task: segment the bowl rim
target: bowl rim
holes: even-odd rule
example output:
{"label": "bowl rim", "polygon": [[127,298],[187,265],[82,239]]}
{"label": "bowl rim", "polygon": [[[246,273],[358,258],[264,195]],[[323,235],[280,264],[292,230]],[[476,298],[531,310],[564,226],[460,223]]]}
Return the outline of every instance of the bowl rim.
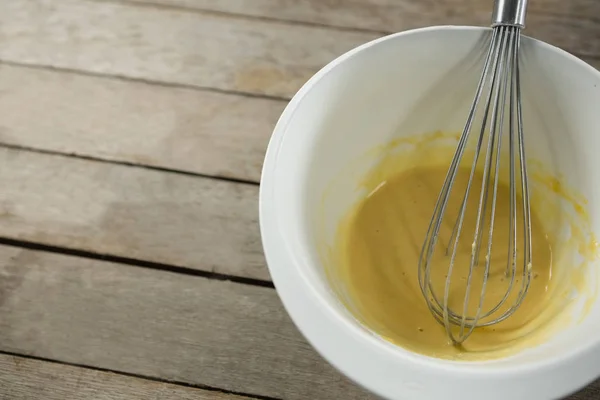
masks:
{"label": "bowl rim", "polygon": [[[326,300],[299,269],[301,261],[288,252],[285,238],[279,235],[277,206],[275,208],[275,173],[278,157],[287,128],[299,105],[315,85],[336,67],[369,48],[396,38],[436,31],[441,33],[452,30],[483,32],[491,29],[483,27],[444,25],[408,30],[375,39],[352,49],[330,62],[309,79],[291,99],[277,122],[267,148],[261,176],[259,195],[259,221],[263,248],[270,274],[278,294],[289,316],[306,339],[329,363],[360,385],[385,398],[429,399],[432,393],[446,393],[450,390],[459,391],[465,384],[486,389],[472,397],[461,395],[464,400],[479,398],[483,392],[489,400],[523,397],[525,387],[514,384],[519,381],[538,392],[527,390],[535,398],[565,396],[588,384],[600,375],[600,363],[596,362],[600,354],[600,337],[596,342],[564,352],[551,361],[535,360],[516,366],[479,361],[466,362],[439,359],[414,353],[396,346],[357,327]],[[523,40],[555,53],[591,71],[600,82],[600,72],[579,58],[553,45],[522,35]],[[551,391],[541,392],[548,379],[553,379]],[[572,376],[575,370],[578,379],[554,379],[565,374]],[[394,370],[394,381],[385,378],[387,370]]]}

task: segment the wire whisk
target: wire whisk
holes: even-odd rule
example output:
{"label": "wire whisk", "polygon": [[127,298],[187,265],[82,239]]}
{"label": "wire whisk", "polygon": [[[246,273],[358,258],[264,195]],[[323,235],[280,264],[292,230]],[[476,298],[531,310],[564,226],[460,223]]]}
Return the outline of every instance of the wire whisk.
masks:
{"label": "wire whisk", "polygon": [[[477,328],[491,326],[507,319],[520,307],[528,291],[532,274],[532,250],[530,204],[524,139],[519,68],[520,32],[525,26],[526,0],[496,0],[494,6],[490,46],[484,62],[483,70],[467,120],[441,190],[439,194],[420,255],[418,277],[422,293],[433,316],[443,325],[452,344],[461,345]],[[505,274],[507,289],[497,302],[484,309],[487,283],[490,275],[497,197],[503,145],[508,141],[508,152],[509,198],[509,242]],[[436,292],[432,279],[432,268],[438,266],[433,261],[440,232],[448,207],[460,164],[467,153],[469,139],[475,143],[469,176],[447,246],[442,247],[448,268],[443,288],[443,297]],[[452,308],[450,303],[453,274],[456,268],[456,259],[460,239],[464,232],[468,198],[476,194],[477,206],[473,238],[462,305]],[[476,178],[481,153],[485,153],[481,183]],[[481,282],[475,284],[475,272],[480,268]],[[481,126],[475,127],[479,113],[483,113]],[[480,286],[474,295],[480,296],[473,298],[472,289],[476,286]],[[480,185],[480,192],[473,194]],[[522,216],[521,223],[516,215]]]}

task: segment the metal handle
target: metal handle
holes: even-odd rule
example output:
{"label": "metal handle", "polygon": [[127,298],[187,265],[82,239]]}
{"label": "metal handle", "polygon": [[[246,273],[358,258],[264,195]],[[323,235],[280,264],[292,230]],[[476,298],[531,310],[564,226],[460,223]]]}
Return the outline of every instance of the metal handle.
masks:
{"label": "metal handle", "polygon": [[525,28],[525,19],[528,0],[494,0],[494,7],[492,15],[492,27],[504,25],[511,26],[516,26],[521,28]]}

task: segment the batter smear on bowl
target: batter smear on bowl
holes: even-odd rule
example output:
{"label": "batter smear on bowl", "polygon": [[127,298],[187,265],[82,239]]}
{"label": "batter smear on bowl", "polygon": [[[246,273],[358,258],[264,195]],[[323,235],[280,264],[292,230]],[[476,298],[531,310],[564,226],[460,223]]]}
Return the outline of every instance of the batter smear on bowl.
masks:
{"label": "batter smear on bowl", "polygon": [[[368,158],[377,154],[378,161],[374,162],[366,174],[353,175],[352,170],[344,171],[330,185],[335,192],[352,176],[356,179],[358,194],[337,224],[333,240],[322,254],[330,284],[337,297],[361,324],[375,334],[403,348],[428,356],[452,360],[477,361],[504,358],[545,343],[560,330],[578,323],[590,310],[596,298],[596,289],[588,277],[590,263],[597,259],[597,242],[590,232],[586,203],[535,159],[531,159],[531,211],[532,247],[531,277],[526,296],[517,311],[508,318],[494,325],[476,328],[468,340],[459,345],[452,344],[443,325],[436,320],[428,308],[419,283],[419,258],[434,206],[446,175],[456,135],[442,132],[402,138],[366,153]],[[489,271],[482,310],[491,310],[509,293],[497,315],[515,305],[523,283],[524,254],[523,231],[517,235],[516,274],[508,273],[510,221],[510,195],[508,171],[500,169]],[[451,256],[446,252],[471,172],[471,164],[460,165],[440,230],[430,269],[432,290],[442,302]],[[480,196],[469,196],[450,282],[449,308],[462,313],[465,298]],[[478,306],[485,270],[485,252],[480,253],[473,272],[466,315],[475,315]],[[472,185],[478,189],[482,185],[483,171],[477,166]],[[523,209],[517,208],[516,227],[523,229]],[[488,243],[488,231],[484,231],[481,243]],[[521,200],[521,192],[517,187],[517,205]],[[322,201],[330,205],[327,193]],[[487,206],[487,221],[492,207]]]}
{"label": "batter smear on bowl", "polygon": [[[360,318],[381,335],[402,346],[424,354],[445,358],[467,353],[473,354],[501,349],[524,334],[547,305],[553,284],[552,273],[552,244],[543,230],[534,209],[532,217],[532,245],[534,252],[535,272],[523,304],[512,317],[496,325],[477,329],[462,349],[449,345],[445,330],[431,315],[422,296],[418,283],[417,269],[423,238],[426,233],[438,192],[448,171],[445,167],[411,168],[383,182],[352,210],[350,218],[340,231],[340,272]],[[501,301],[511,282],[511,276],[506,274],[510,226],[509,210],[510,196],[508,185],[501,184],[498,188],[494,234],[490,271],[486,289],[484,309],[489,309]],[[471,243],[476,222],[478,196],[470,196],[463,228],[466,233],[459,242],[450,294],[450,307],[462,310],[471,255]],[[441,249],[447,247],[462,198],[462,190],[455,190],[456,196],[451,197],[439,237]],[[436,293],[443,293],[448,270],[449,257],[441,250],[434,254],[431,280]],[[473,294],[469,303],[469,315],[475,312],[483,279],[483,255],[471,283]],[[469,180],[470,168],[461,168],[454,184],[461,188]],[[516,274],[513,283],[518,289],[522,275]],[[475,175],[474,184],[481,185],[482,173]],[[505,302],[506,309],[515,303],[515,299],[510,298]],[[518,226],[522,226],[523,213],[517,213]],[[511,295],[516,298],[519,290],[512,290]],[[516,262],[522,264],[522,253]]]}

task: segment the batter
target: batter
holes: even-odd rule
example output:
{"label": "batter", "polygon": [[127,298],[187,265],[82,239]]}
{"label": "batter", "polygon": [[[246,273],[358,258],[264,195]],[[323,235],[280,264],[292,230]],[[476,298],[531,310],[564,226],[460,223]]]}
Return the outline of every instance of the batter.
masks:
{"label": "batter", "polygon": [[[380,335],[405,348],[430,356],[454,359],[470,359],[493,358],[492,353],[502,354],[503,350],[512,347],[545,322],[538,319],[552,292],[553,284],[552,245],[532,208],[533,277],[525,301],[515,314],[503,322],[486,328],[478,328],[460,349],[449,344],[444,328],[436,322],[427,307],[420,290],[417,277],[420,252],[436,200],[447,171],[447,166],[412,168],[384,181],[352,210],[345,222],[340,226],[336,247],[338,263],[337,269],[352,309],[361,321]],[[484,310],[488,310],[501,299],[508,287],[511,278],[506,273],[509,249],[510,193],[507,185],[502,184],[498,187],[490,274],[487,286]],[[470,197],[452,279],[450,306],[461,313],[464,296],[482,177],[479,172],[475,178],[473,193]],[[434,257],[431,277],[436,293],[442,298],[450,259],[443,251],[448,244],[470,170],[465,168],[459,170],[442,228]],[[515,291],[505,304],[512,305],[522,282],[523,248],[523,216],[520,211],[517,215],[518,236],[518,272],[515,276]],[[472,314],[481,289],[487,235],[483,235],[480,263],[473,280],[469,309]],[[483,225],[487,232],[489,222]],[[520,196],[516,204],[522,205]]]}

